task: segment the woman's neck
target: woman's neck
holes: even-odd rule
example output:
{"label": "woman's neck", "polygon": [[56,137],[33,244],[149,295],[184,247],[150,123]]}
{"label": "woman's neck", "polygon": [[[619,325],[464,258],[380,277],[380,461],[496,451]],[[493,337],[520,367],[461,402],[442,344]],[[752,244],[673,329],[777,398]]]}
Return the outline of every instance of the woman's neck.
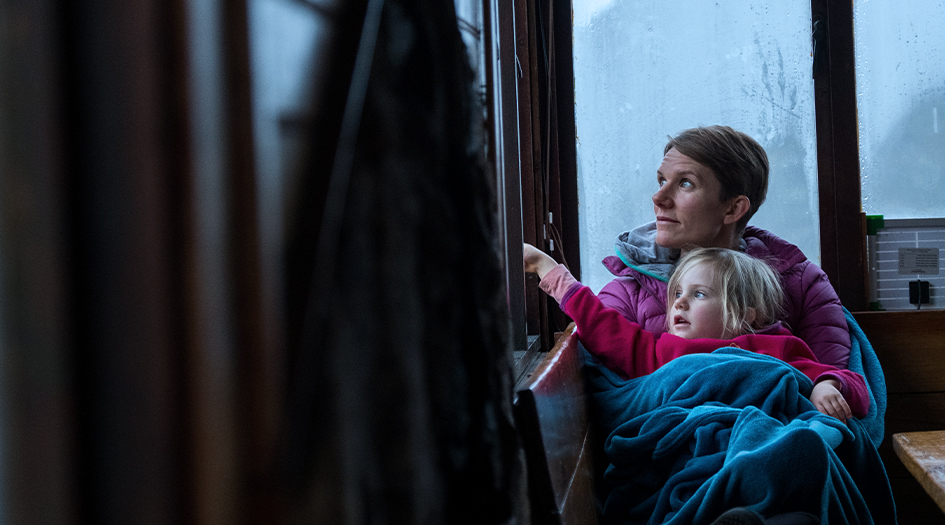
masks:
{"label": "woman's neck", "polygon": [[740,250],[740,242],[741,236],[733,234],[729,237],[723,237],[717,238],[715,242],[708,243],[704,245],[695,245],[689,244],[680,248],[680,256],[685,256],[688,252],[698,248],[725,248],[735,250]]}

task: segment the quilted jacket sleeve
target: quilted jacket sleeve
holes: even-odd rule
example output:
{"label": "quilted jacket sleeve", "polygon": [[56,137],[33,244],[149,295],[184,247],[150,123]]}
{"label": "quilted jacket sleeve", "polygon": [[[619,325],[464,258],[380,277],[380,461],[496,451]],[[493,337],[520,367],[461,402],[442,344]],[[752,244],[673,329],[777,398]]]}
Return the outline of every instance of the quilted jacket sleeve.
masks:
{"label": "quilted jacket sleeve", "polygon": [[797,274],[790,279],[785,279],[785,288],[788,310],[788,322],[795,335],[807,343],[820,362],[840,368],[847,369],[851,349],[851,343],[847,322],[839,299],[825,273],[816,265],[808,261],[796,268]]}
{"label": "quilted jacket sleeve", "polygon": [[638,323],[635,306],[640,295],[641,289],[638,282],[634,279],[629,277],[620,277],[612,280],[602,288],[598,294],[599,299],[604,305],[617,311],[626,319],[634,323]]}
{"label": "quilted jacket sleeve", "polygon": [[650,287],[643,286],[635,277],[618,277],[604,286],[598,294],[599,298],[604,305],[617,311],[626,319],[640,325],[644,329],[658,335],[666,332],[666,288],[664,283],[658,283],[654,280],[650,281]]}

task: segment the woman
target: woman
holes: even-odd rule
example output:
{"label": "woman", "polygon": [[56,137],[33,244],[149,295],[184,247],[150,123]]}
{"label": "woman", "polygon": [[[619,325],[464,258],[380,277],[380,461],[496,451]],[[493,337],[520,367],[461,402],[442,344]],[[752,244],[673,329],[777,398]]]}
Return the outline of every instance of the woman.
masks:
{"label": "woman", "polygon": [[796,335],[807,343],[822,363],[847,369],[851,343],[846,320],[841,304],[825,273],[805,257],[797,247],[762,229],[746,225],[765,199],[769,167],[766,152],[750,137],[725,125],[689,129],[670,139],[664,150],[664,158],[657,172],[658,189],[653,198],[656,221],[621,234],[616,241],[616,255],[605,258],[603,263],[617,278],[605,285],[598,295],[606,306],[616,309],[627,319],[654,333],[665,333],[667,282],[682,252],[695,247],[720,247],[739,250],[767,262],[779,273],[785,291],[784,322]]}

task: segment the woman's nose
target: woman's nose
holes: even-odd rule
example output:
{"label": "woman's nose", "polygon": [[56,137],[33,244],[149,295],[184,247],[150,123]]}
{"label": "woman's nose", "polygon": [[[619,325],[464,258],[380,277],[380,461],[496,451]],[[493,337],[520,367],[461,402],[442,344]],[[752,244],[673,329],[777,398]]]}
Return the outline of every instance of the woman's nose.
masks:
{"label": "woman's nose", "polygon": [[668,193],[668,184],[666,184],[660,188],[659,188],[657,192],[653,194],[652,199],[654,204],[662,208],[666,208],[671,207],[671,203],[672,201]]}

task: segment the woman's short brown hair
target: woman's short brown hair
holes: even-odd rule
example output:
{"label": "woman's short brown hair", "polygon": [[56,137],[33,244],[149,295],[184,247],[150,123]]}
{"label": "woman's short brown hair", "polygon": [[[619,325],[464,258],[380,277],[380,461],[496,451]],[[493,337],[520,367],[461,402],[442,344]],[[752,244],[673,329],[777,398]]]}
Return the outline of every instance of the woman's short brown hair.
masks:
{"label": "woman's short brown hair", "polygon": [[768,156],[760,144],[749,136],[728,126],[715,125],[688,129],[669,139],[664,151],[664,155],[671,149],[675,148],[678,152],[711,169],[721,184],[720,201],[725,201],[740,195],[746,196],[750,202],[750,209],[736,224],[736,231],[740,235],[750,219],[765,200],[768,182],[769,168]]}

